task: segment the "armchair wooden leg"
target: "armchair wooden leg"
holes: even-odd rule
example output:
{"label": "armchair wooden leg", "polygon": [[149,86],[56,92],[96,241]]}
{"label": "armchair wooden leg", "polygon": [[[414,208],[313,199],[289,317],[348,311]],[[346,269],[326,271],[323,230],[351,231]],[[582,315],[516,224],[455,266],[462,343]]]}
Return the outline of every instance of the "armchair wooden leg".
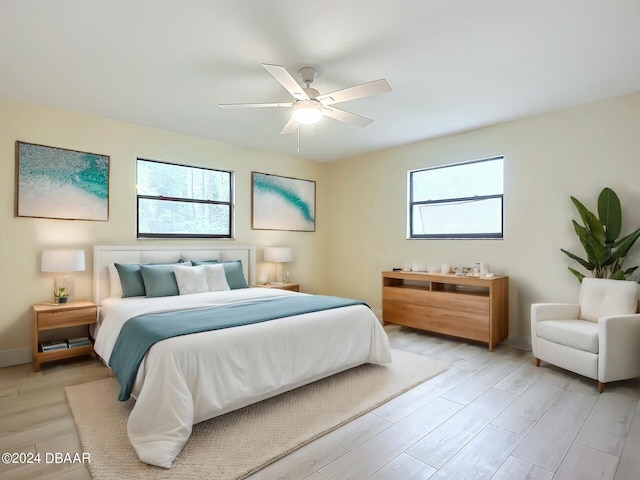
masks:
{"label": "armchair wooden leg", "polygon": [[598,382],[598,387],[599,393],[603,393],[604,389],[604,383],[600,382]]}
{"label": "armchair wooden leg", "polygon": [[536,367],[539,367],[540,365],[540,359],[536,358],[535,359],[535,363]]}

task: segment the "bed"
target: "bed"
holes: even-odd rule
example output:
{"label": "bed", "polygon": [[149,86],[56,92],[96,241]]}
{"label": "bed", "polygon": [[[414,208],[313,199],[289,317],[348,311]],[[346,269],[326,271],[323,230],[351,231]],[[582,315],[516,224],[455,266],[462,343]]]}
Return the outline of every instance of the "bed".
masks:
{"label": "bed", "polygon": [[[343,306],[340,302],[328,310],[320,309],[256,323],[250,323],[166,338],[152,344],[131,377],[130,391],[121,390],[122,399],[131,396],[136,400],[128,421],[127,429],[130,440],[141,461],[168,469],[189,438],[193,424],[215,417],[364,363],[386,364],[391,361],[388,339],[378,320],[367,306],[356,303]],[[94,246],[94,297],[100,311],[95,333],[95,350],[99,357],[119,375],[123,361],[118,355],[139,343],[128,328],[141,318],[152,322],[161,321],[175,328],[185,328],[184,315],[204,316],[205,309],[222,318],[229,312],[243,312],[248,319],[256,310],[267,311],[275,306],[326,301],[321,297],[283,290],[259,288],[230,288],[193,293],[181,283],[179,295],[137,295],[128,295],[117,274],[114,265],[139,265],[149,271],[145,264],[179,264],[174,270],[177,278],[187,267],[177,262],[193,262],[197,268],[186,273],[223,271],[228,285],[233,286],[228,269],[239,272],[248,285],[255,285],[255,247],[179,247]]]}

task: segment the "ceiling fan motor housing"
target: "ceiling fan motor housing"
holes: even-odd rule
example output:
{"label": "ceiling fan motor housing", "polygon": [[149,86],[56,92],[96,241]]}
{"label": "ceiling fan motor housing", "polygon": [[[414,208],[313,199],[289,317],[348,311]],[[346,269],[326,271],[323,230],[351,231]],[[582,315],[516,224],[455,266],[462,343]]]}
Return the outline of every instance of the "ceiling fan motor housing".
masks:
{"label": "ceiling fan motor housing", "polygon": [[309,84],[313,82],[317,73],[317,71],[312,67],[304,67],[299,70],[299,73],[304,83]]}

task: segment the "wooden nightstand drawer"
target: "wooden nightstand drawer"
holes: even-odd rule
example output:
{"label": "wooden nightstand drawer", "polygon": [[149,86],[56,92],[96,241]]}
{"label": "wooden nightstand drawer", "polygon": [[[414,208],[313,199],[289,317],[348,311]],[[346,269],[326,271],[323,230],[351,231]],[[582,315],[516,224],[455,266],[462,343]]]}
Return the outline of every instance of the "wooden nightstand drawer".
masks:
{"label": "wooden nightstand drawer", "polygon": [[38,313],[38,330],[43,330],[66,327],[72,326],[92,324],[96,322],[96,307],[89,307],[70,310],[57,310]]}

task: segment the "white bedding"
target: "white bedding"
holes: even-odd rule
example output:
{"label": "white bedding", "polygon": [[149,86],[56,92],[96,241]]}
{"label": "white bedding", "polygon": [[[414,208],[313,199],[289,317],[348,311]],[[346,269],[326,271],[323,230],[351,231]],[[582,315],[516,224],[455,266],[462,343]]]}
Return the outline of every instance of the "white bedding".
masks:
{"label": "white bedding", "polygon": [[[358,305],[317,312],[244,326],[171,338],[154,344],[141,364],[132,393],[137,400],[128,420],[128,436],[140,459],[146,463],[169,468],[191,434],[192,425],[364,363],[389,363],[391,359],[387,336],[378,320],[367,306]],[[219,305],[289,295],[305,295],[283,290],[251,288],[169,297],[147,298],[107,299],[101,303],[102,316],[96,335],[95,350],[107,363],[121,327],[128,319],[140,314]]]}

